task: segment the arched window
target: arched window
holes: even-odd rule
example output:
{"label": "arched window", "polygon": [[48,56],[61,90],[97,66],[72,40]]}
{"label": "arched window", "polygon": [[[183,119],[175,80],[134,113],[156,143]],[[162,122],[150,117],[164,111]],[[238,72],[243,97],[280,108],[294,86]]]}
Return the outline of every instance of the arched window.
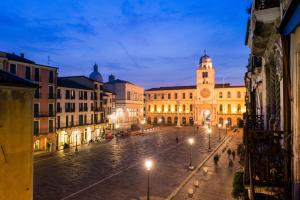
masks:
{"label": "arched window", "polygon": [[241,105],[239,103],[237,106],[237,112],[241,112]]}
{"label": "arched window", "polygon": [[223,98],[223,93],[221,92],[219,92],[219,98]]}
{"label": "arched window", "polygon": [[186,122],[186,117],[182,117],[182,124],[184,124],[185,126]]}
{"label": "arched window", "polygon": [[237,93],[237,98],[241,98],[241,92],[239,90]]}
{"label": "arched window", "polygon": [[231,92],[229,90],[227,93],[227,98],[231,98]]}
{"label": "arched window", "polygon": [[219,109],[220,112],[223,112],[223,106],[224,105],[220,104]]}

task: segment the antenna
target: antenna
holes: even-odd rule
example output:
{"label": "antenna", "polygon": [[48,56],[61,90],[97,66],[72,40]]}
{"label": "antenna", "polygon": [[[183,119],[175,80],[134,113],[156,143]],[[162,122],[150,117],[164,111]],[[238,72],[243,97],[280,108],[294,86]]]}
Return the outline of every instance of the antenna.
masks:
{"label": "antenna", "polygon": [[50,56],[48,56],[47,59],[48,66],[50,66]]}
{"label": "antenna", "polygon": [[206,49],[204,49],[203,53],[204,51],[204,55],[206,55]]}

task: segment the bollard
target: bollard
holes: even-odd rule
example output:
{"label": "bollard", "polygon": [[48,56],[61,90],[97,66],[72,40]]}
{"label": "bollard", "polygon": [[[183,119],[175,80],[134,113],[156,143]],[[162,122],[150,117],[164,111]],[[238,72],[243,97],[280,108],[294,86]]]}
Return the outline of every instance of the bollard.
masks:
{"label": "bollard", "polygon": [[192,188],[189,188],[188,191],[188,195],[191,199],[193,197],[194,191]]}
{"label": "bollard", "polygon": [[199,187],[199,182],[200,181],[196,180],[194,181],[194,185],[196,188]]}

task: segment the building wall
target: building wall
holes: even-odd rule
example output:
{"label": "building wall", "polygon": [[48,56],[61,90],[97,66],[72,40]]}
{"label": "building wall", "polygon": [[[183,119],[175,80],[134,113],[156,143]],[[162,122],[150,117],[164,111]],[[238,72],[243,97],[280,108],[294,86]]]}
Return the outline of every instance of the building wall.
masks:
{"label": "building wall", "polygon": [[292,107],[291,111],[292,111],[292,123],[293,145],[293,149],[292,149],[294,157],[293,162],[294,170],[293,168],[294,180],[294,195],[295,199],[298,199],[300,195],[299,193],[300,191],[300,126],[299,122],[300,118],[300,108],[299,110],[300,104],[300,29],[299,26],[291,36],[291,47],[290,51],[291,61],[290,59],[291,67],[291,75],[292,95],[293,99],[292,103]]}
{"label": "building wall", "polygon": [[[55,107],[55,97],[57,73],[57,68],[40,65],[36,64],[24,63],[11,60],[3,59],[3,57],[0,61],[0,68],[10,73],[10,65],[16,65],[16,75],[23,78],[30,80],[34,82],[40,86],[39,90],[40,96],[39,98],[34,98],[34,103],[39,104],[39,116],[34,117],[34,121],[38,122],[39,126],[39,133],[34,135],[34,150],[47,150],[47,143],[51,143],[51,146],[55,146],[55,109],[53,115],[54,116],[49,116],[49,104],[53,104]],[[35,81],[35,68],[39,69],[39,73],[40,77],[39,81]],[[53,86],[53,98],[49,98],[49,86]],[[31,70],[30,77],[26,77],[26,67],[30,67]],[[49,131],[49,123],[51,119],[53,122],[53,132]],[[49,75],[51,70],[53,73],[53,81],[51,84],[49,81]]]}
{"label": "building wall", "polygon": [[33,95],[34,91],[31,89],[9,88],[0,86],[0,108],[1,112],[0,117],[0,143],[1,147],[0,152],[0,199],[12,200],[19,199],[29,200],[33,198],[33,122]]}

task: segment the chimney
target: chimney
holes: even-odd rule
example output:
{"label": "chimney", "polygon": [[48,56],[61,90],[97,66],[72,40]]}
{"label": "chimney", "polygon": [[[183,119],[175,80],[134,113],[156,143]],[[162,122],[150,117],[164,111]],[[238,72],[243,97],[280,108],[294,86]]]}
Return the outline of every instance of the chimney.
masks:
{"label": "chimney", "polygon": [[24,57],[24,53],[20,53],[20,55],[23,59]]}
{"label": "chimney", "polygon": [[109,78],[109,82],[111,82],[115,80],[115,76],[111,74],[110,76],[109,74],[108,80]]}

